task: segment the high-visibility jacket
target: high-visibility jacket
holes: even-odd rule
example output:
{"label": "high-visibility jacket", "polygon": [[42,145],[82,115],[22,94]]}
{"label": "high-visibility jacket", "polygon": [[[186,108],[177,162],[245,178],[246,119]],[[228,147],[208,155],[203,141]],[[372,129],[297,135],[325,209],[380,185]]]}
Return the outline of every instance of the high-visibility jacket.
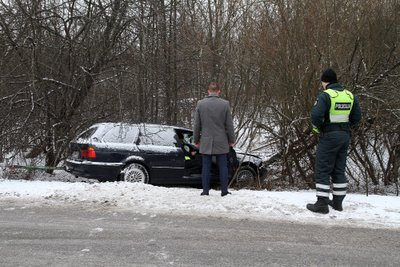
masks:
{"label": "high-visibility jacket", "polygon": [[328,85],[326,90],[320,92],[314,105],[311,111],[311,122],[313,127],[313,131],[318,133],[319,131],[325,132],[341,130],[339,131],[350,131],[350,128],[356,126],[361,119],[361,111],[358,99],[357,97],[347,90],[339,83],[336,83]]}
{"label": "high-visibility jacket", "polygon": [[329,113],[329,119],[330,123],[344,123],[349,122],[349,116],[354,102],[354,98],[353,94],[349,91],[345,89],[341,91],[339,91],[331,89],[328,89],[323,92],[326,92],[330,97],[331,103]]}

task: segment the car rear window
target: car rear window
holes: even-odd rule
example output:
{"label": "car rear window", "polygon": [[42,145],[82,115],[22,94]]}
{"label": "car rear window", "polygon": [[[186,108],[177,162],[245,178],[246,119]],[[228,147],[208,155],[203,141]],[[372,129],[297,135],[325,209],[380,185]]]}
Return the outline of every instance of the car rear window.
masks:
{"label": "car rear window", "polygon": [[97,131],[98,127],[93,127],[88,129],[79,135],[76,140],[77,142],[82,143],[89,142],[89,141],[93,134]]}
{"label": "car rear window", "polygon": [[102,139],[104,142],[119,143],[134,143],[137,138],[139,131],[139,130],[136,126],[124,125],[118,125],[114,127],[104,135]]}

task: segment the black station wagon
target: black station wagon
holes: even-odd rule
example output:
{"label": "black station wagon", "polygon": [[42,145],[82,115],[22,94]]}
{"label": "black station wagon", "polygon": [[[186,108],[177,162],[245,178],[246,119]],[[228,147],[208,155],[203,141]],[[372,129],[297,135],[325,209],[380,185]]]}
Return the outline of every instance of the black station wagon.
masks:
{"label": "black station wagon", "polygon": [[[201,156],[192,143],[192,131],[181,127],[152,124],[101,123],[92,126],[83,132],[70,143],[71,154],[65,161],[65,170],[78,177],[96,179],[100,181],[120,181],[150,183],[156,185],[201,185]],[[253,155],[232,151],[229,161],[230,179],[235,176],[235,181],[246,184],[253,182],[260,173],[262,162],[261,158]],[[218,168],[213,166],[211,179],[213,184],[219,183]]]}

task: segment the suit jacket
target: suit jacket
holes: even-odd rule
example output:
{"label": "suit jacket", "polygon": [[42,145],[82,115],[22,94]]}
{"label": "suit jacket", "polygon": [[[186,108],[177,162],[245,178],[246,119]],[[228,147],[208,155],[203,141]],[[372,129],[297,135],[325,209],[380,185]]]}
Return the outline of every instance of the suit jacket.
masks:
{"label": "suit jacket", "polygon": [[229,144],[235,143],[234,131],[232,118],[230,110],[230,105],[228,101],[221,98],[216,94],[211,94],[198,102],[195,112],[194,125],[194,143],[200,143],[200,153],[203,154],[213,155],[220,154],[227,154],[229,151]]}

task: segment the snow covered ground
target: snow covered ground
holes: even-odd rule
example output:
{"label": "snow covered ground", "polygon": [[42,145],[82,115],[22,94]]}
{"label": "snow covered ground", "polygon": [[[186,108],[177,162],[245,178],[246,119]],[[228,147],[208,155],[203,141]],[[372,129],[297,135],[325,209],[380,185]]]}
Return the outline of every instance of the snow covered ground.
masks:
{"label": "snow covered ground", "polygon": [[[344,211],[340,212],[330,209],[329,214],[325,215],[312,213],[305,208],[306,204],[316,202],[315,191],[277,192],[271,191],[231,190],[232,194],[222,198],[219,191],[212,190],[209,196],[200,196],[201,189],[168,187],[160,187],[149,185],[119,182],[111,183],[102,183],[72,182],[67,179],[58,179],[53,177],[53,181],[46,179],[30,181],[24,180],[9,180],[0,178],[0,202],[13,204],[13,200],[31,205],[73,205],[96,209],[103,206],[114,208],[155,215],[159,214],[224,217],[234,219],[267,220],[276,220],[327,225],[336,225],[358,227],[400,229],[400,198],[395,196],[387,196],[352,194],[348,194],[344,203]],[[60,176],[66,176],[61,171]]]}

